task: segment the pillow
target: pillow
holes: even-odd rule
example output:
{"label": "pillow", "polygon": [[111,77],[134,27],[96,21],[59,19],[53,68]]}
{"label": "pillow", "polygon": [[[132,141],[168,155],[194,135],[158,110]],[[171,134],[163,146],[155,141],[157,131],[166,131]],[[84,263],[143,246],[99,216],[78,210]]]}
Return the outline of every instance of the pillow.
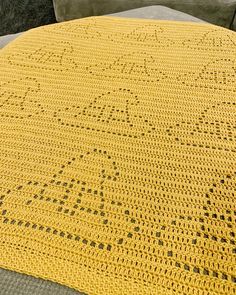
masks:
{"label": "pillow", "polygon": [[195,16],[209,22],[229,28],[232,21],[236,5],[236,0],[162,0],[93,0],[54,0],[54,6],[56,15],[58,22],[62,21],[91,16],[108,14],[141,7],[155,5],[162,5],[187,13]]}

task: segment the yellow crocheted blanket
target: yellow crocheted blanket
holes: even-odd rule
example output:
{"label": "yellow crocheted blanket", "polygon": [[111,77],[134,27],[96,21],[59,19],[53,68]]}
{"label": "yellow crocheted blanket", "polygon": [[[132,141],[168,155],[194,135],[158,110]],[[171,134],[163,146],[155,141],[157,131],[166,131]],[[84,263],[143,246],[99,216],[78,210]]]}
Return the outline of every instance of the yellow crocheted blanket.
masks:
{"label": "yellow crocheted blanket", "polygon": [[130,294],[166,294],[236,294],[236,67],[236,35],[228,30],[205,24],[116,18],[110,17],[95,17],[35,29],[28,32],[0,52],[0,267],[51,280],[93,295]]}

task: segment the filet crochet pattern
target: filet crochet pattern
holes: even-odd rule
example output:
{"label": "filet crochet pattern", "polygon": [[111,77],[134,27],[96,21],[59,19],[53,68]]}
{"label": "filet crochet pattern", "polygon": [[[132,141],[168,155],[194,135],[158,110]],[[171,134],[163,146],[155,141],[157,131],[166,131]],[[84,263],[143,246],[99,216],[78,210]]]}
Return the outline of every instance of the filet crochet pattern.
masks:
{"label": "filet crochet pattern", "polygon": [[145,20],[108,17],[93,17],[30,30],[0,52],[0,233],[0,267],[57,282],[91,295],[135,294],[166,295],[180,294],[193,295],[236,294],[236,60],[236,34],[212,25],[178,22]]}

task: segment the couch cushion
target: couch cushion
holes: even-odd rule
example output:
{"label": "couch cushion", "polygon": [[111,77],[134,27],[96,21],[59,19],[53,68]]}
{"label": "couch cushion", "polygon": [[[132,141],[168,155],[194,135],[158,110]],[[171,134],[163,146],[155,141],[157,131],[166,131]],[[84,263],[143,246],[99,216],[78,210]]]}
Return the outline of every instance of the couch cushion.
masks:
{"label": "couch cushion", "polygon": [[16,33],[18,34],[13,34],[0,37],[0,49],[4,47],[9,43],[15,39],[23,33]]}
{"label": "couch cushion", "polygon": [[84,293],[79,292],[66,286],[61,285],[50,281],[37,278],[16,272],[3,269],[0,268],[0,294],[3,295],[84,295]]}
{"label": "couch cushion", "polygon": [[189,14],[215,24],[223,26],[228,28],[232,22],[233,17],[236,6],[236,0],[162,0],[133,0],[131,1],[123,0],[59,0],[54,0],[55,13],[58,21],[62,21],[85,17],[87,16],[108,14],[136,8],[154,5],[163,5]]}
{"label": "couch cushion", "polygon": [[191,15],[175,10],[169,8],[164,6],[154,5],[156,6],[151,6],[140,8],[124,11],[117,13],[111,14],[111,16],[127,17],[132,18],[139,18],[167,20],[184,21],[200,22],[204,22],[204,21]]}

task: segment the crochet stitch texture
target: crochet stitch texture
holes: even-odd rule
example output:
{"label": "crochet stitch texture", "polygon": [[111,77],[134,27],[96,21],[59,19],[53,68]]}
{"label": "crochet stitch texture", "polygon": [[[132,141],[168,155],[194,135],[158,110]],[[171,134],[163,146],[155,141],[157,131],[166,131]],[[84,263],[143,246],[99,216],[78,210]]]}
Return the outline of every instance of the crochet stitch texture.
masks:
{"label": "crochet stitch texture", "polygon": [[93,17],[31,30],[3,49],[0,54],[0,261],[1,267],[54,281],[93,295],[132,294],[199,294],[236,294],[236,97],[236,34],[227,30],[206,24],[116,18],[112,17]]}

